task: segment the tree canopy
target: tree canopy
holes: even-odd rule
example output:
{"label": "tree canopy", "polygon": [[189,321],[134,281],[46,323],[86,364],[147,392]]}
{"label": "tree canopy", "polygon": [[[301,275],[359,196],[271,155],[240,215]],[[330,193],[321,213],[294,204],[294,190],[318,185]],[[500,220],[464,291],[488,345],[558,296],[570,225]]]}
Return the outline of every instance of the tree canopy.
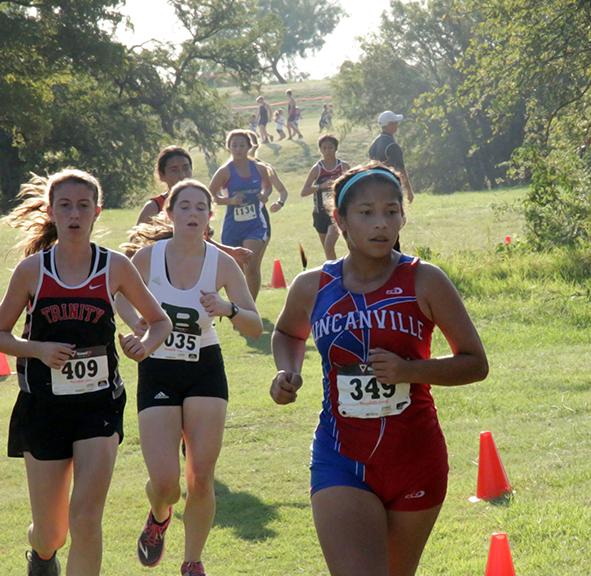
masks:
{"label": "tree canopy", "polygon": [[272,17],[257,17],[254,2],[239,0],[169,0],[189,37],[179,46],[157,43],[130,48],[115,40],[115,29],[122,21],[120,0],[37,0],[0,3],[0,99],[3,104],[0,110],[0,200],[5,207],[31,171],[45,173],[69,165],[89,170],[101,179],[108,205],[118,205],[132,200],[131,193],[140,194],[152,172],[153,161],[161,144],[180,139],[211,154],[220,145],[223,130],[231,126],[231,115],[223,99],[209,84],[203,70],[209,70],[211,64],[231,72],[242,87],[247,88],[262,77],[262,56],[272,53],[279,40]]}
{"label": "tree canopy", "polygon": [[538,250],[557,244],[574,244],[591,238],[591,205],[589,187],[591,168],[591,3],[587,0],[551,0],[541,3],[534,0],[430,0],[426,2],[392,0],[378,31],[365,38],[361,62],[344,64],[333,82],[338,106],[349,121],[374,125],[378,113],[386,108],[404,113],[408,120],[399,132],[417,188],[443,192],[466,188],[476,189],[516,181],[532,182],[524,207],[528,243]]}
{"label": "tree canopy", "polygon": [[400,131],[400,138],[405,145],[410,165],[415,167],[417,188],[445,192],[469,187],[473,189],[496,186],[506,179],[506,167],[503,163],[509,159],[512,150],[521,143],[524,120],[523,109],[517,104],[507,110],[508,129],[501,133],[495,132],[490,118],[459,96],[465,79],[464,56],[482,18],[478,10],[467,11],[461,2],[453,0],[433,0],[425,6],[421,3],[392,0],[389,11],[383,14],[380,29],[366,38],[363,44],[363,57],[359,63],[344,65],[333,83],[337,101],[349,119],[374,126],[378,113],[386,109],[402,112],[408,120]]}
{"label": "tree canopy", "polygon": [[297,55],[303,57],[308,53],[319,50],[324,44],[326,36],[332,32],[345,13],[338,2],[334,0],[257,0],[257,11],[263,17],[271,15],[276,16],[276,26],[280,39],[279,48],[267,55],[267,60],[272,72],[281,83],[285,83],[285,79],[279,70],[279,63],[293,63],[293,58]]}

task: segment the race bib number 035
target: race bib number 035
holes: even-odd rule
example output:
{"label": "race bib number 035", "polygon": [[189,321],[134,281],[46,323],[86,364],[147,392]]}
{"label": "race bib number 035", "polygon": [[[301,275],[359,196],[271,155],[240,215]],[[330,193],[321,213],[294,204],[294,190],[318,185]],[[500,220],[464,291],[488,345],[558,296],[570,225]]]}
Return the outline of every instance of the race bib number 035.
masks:
{"label": "race bib number 035", "polygon": [[199,361],[200,344],[198,335],[175,331],[172,331],[164,342],[151,356],[155,358],[175,360],[194,361]]}
{"label": "race bib number 035", "polygon": [[171,319],[173,326],[173,330],[168,336],[164,342],[151,356],[153,358],[194,362],[199,360],[200,350],[200,341],[201,329],[198,322],[199,318],[199,313],[194,309],[162,303],[162,307],[167,313]]}
{"label": "race bib number 035", "polygon": [[400,414],[411,404],[410,393],[410,384],[406,383],[392,384],[385,384],[377,380],[370,365],[364,364],[346,366],[340,368],[337,374],[338,402],[338,409],[341,416],[359,418],[375,418]]}
{"label": "race bib number 035", "polygon": [[51,379],[52,391],[54,395],[76,395],[99,391],[109,387],[109,375],[108,362],[105,345],[76,350],[74,357],[66,362],[61,369],[51,369]]}

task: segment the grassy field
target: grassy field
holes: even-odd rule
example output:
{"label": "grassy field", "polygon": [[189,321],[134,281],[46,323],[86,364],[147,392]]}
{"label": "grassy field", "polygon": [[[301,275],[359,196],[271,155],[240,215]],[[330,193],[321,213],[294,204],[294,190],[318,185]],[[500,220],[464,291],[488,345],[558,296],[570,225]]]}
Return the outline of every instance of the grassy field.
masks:
{"label": "grassy field", "polygon": [[[508,531],[517,573],[530,576],[588,576],[591,571],[591,491],[590,440],[591,368],[591,257],[572,253],[529,255],[516,250],[496,250],[507,234],[518,240],[524,223],[514,209],[525,190],[509,189],[490,192],[466,192],[446,196],[417,195],[401,238],[405,252],[425,255],[444,268],[456,282],[484,340],[492,370],[485,383],[451,389],[438,388],[433,390],[449,449],[451,467],[448,497],[417,572],[422,576],[483,574],[492,531]],[[211,576],[250,574],[269,576],[328,574],[313,529],[308,494],[309,445],[321,402],[321,373],[318,355],[310,342],[303,373],[305,385],[295,406],[275,407],[267,394],[274,368],[270,352],[270,333],[285,296],[285,290],[263,289],[257,303],[266,329],[259,341],[249,341],[232,332],[227,321],[218,325],[226,360],[231,395],[224,446],[217,470],[218,513],[203,557]],[[135,409],[136,368],[126,358],[121,365],[130,399],[126,416],[126,440],[121,446],[105,514],[104,576],[147,574],[135,558],[135,542],[148,510],[143,488],[146,474],[139,447]],[[316,118],[304,118],[305,141],[264,147],[263,157],[274,162],[292,192],[286,207],[273,217],[273,236],[263,267],[263,282],[270,282],[273,259],[279,259],[289,282],[300,270],[298,243],[304,244],[311,266],[322,263],[320,245],[311,224],[311,201],[297,196],[306,173],[315,158]],[[0,464],[2,488],[0,496],[0,576],[24,573],[24,553],[30,516],[23,462],[2,457]],[[467,502],[476,490],[479,431],[491,429],[516,494],[507,506]],[[117,247],[135,218],[135,210],[112,210],[102,215],[96,238],[106,246]],[[176,574],[182,558],[182,525],[179,505],[167,537],[167,554],[159,567],[149,572],[155,575]],[[10,411],[18,390],[13,376],[0,384],[0,443],[5,447]],[[369,132],[356,128],[343,140],[343,156],[354,163],[363,160]],[[16,258],[9,248],[15,243],[12,233],[0,228],[0,249],[6,255],[1,265],[0,289],[4,290]],[[434,340],[434,354],[447,351],[439,333]],[[204,174],[204,163],[196,158],[196,174]],[[222,212],[213,223],[219,235]],[[344,254],[344,245],[339,240],[338,253]]]}

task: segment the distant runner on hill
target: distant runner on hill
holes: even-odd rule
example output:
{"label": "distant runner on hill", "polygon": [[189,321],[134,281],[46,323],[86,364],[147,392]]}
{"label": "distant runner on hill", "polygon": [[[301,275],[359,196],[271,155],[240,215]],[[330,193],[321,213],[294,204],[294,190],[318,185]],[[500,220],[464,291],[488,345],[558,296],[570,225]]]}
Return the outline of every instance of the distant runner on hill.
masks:
{"label": "distant runner on hill", "polygon": [[331,215],[334,208],[332,204],[333,188],[334,181],[349,169],[349,165],[336,157],[339,141],[335,136],[326,134],[320,137],[318,141],[318,146],[322,155],[321,159],[313,165],[310,171],[301,191],[301,197],[313,195],[314,204],[313,213],[313,226],[317,231],[327,259],[332,260],[336,259],[335,246],[339,236],[338,228],[334,223]]}
{"label": "distant runner on hill", "polygon": [[270,106],[265,102],[264,97],[261,95],[257,97],[256,101],[259,106],[257,116],[257,126],[263,143],[268,143],[270,139],[272,142],[273,137],[268,134],[267,129],[267,125],[271,119],[272,111]]}
{"label": "distant runner on hill", "polygon": [[296,134],[301,140],[303,136],[299,129],[298,123],[299,119],[299,113],[296,102],[291,90],[287,90],[286,94],[288,97],[288,116],[287,121],[288,135],[288,139],[292,139]]}

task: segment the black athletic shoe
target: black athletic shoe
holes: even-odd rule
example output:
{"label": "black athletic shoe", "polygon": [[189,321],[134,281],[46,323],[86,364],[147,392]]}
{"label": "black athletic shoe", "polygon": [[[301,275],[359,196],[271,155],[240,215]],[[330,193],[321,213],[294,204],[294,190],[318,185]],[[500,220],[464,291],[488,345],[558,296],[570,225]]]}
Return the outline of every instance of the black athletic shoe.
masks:
{"label": "black athletic shoe", "polygon": [[55,553],[51,559],[47,560],[42,560],[34,550],[28,550],[25,555],[27,560],[27,576],[60,576],[61,572],[60,564]]}
{"label": "black athletic shoe", "polygon": [[149,514],[148,518],[141,534],[138,540],[137,547],[138,558],[141,564],[147,567],[153,567],[157,565],[162,558],[164,549],[164,539],[165,533],[170,523],[172,516],[172,506],[169,510],[169,515],[166,521],[162,524],[158,524],[155,520],[151,510]]}

